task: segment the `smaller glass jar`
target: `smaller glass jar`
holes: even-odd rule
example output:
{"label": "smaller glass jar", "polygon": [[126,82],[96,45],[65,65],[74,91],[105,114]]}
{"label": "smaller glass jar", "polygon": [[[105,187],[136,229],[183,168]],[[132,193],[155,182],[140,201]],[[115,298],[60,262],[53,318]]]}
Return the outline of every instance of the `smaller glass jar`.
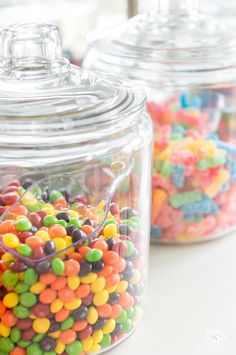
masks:
{"label": "smaller glass jar", "polygon": [[142,317],[145,301],[147,280],[150,222],[150,215],[152,126],[146,110],[145,95],[141,90],[118,81],[94,76],[90,73],[72,65],[63,57],[58,28],[53,25],[22,24],[5,29],[1,33],[0,94],[0,322],[0,353],[20,355],[66,354],[70,355],[100,353],[116,345],[131,334]]}
{"label": "smaller glass jar", "polygon": [[136,16],[124,25],[94,38],[84,62],[85,67],[113,74],[133,81],[145,88],[148,99],[148,108],[155,127],[155,140],[153,174],[152,217],[152,241],[166,243],[186,243],[211,240],[225,235],[236,228],[235,216],[236,210],[236,129],[235,112],[236,90],[236,38],[230,29],[224,24],[199,12],[196,1],[164,1],[159,1],[159,7],[150,11],[146,14]]}

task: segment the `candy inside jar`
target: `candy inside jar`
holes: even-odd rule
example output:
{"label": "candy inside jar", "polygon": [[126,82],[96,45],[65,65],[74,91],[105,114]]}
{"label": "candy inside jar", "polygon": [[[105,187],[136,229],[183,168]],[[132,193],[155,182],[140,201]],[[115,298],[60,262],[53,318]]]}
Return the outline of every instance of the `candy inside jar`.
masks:
{"label": "candy inside jar", "polygon": [[223,99],[220,94],[212,93],[204,93],[200,95],[180,94],[172,97],[162,105],[151,101],[147,104],[156,129],[154,155],[153,182],[152,235],[164,242],[175,240],[179,242],[185,242],[191,238],[192,241],[206,238],[210,239],[229,231],[235,225],[234,216],[235,212],[236,184],[235,176],[236,162],[236,148],[229,142],[222,141],[219,137],[218,132],[221,105],[223,105]]}
{"label": "candy inside jar", "polygon": [[236,211],[235,174],[235,160],[236,124],[235,118],[236,42],[231,29],[217,19],[202,13],[198,1],[159,0],[156,8],[150,9],[147,13],[136,16],[123,25],[107,33],[92,37],[91,45],[83,64],[88,68],[108,73],[112,70],[116,75],[134,81],[146,89],[149,112],[154,124],[155,135],[152,188],[152,241],[166,243],[188,243],[211,240],[227,234],[236,228],[234,216]]}

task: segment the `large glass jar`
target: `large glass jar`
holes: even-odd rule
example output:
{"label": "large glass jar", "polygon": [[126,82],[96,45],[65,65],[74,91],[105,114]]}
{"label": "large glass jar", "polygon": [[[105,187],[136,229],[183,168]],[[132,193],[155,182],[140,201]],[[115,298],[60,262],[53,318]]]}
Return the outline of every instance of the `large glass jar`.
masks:
{"label": "large glass jar", "polygon": [[20,355],[66,354],[71,355],[99,353],[117,344],[131,334],[142,316],[145,300],[149,239],[149,224],[151,173],[152,124],[146,111],[144,93],[139,89],[119,82],[97,77],[75,66],[62,57],[59,34],[56,26],[26,24],[4,29],[1,34],[0,99],[0,256],[0,352],[5,354]]}
{"label": "large glass jar", "polygon": [[236,51],[234,34],[218,21],[199,12],[196,1],[165,1],[159,1],[159,8],[144,15],[138,15],[121,27],[94,39],[84,62],[85,67],[109,73],[132,80],[146,89],[148,100],[148,108],[153,120],[155,131],[155,145],[154,152],[152,210],[152,240],[165,243],[183,243],[205,241],[225,235],[236,228],[235,216],[236,210],[236,166],[235,162],[236,142],[235,104],[236,100]]}

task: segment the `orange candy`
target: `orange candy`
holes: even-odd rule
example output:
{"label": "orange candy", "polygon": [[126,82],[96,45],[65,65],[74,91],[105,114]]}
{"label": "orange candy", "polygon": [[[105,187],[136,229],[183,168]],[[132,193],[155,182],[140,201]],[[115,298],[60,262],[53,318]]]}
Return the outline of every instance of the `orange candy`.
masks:
{"label": "orange candy", "polygon": [[65,267],[65,271],[64,272],[66,276],[74,276],[78,275],[78,274],[80,270],[80,265],[78,261],[72,259],[64,262]]}
{"label": "orange candy", "polygon": [[119,316],[122,312],[122,308],[121,305],[117,304],[115,304],[110,307],[112,307],[112,311],[109,317],[114,319]]}
{"label": "orange candy", "polygon": [[113,274],[107,277],[106,280],[106,286],[113,286],[117,285],[120,281],[120,277],[118,273],[114,273],[116,274]]}
{"label": "orange candy", "polygon": [[82,246],[79,248],[79,252],[83,258],[84,258],[87,253],[92,249],[86,246]]}
{"label": "orange candy", "polygon": [[25,349],[19,347],[15,347],[10,353],[10,355],[25,355],[27,354]]}
{"label": "orange candy", "polygon": [[106,252],[108,249],[108,245],[105,240],[100,240],[96,241],[93,245],[93,248],[103,250],[101,251]]}
{"label": "orange candy", "polygon": [[94,230],[94,228],[92,226],[88,225],[83,225],[80,229],[86,234],[88,235],[92,233]]}
{"label": "orange candy", "polygon": [[112,265],[112,266],[117,264],[119,261],[119,256],[116,252],[112,251],[106,251],[103,255],[103,260],[105,264]]}
{"label": "orange candy", "polygon": [[51,285],[51,287],[52,289],[57,291],[62,289],[66,286],[67,282],[66,278],[62,276],[58,276],[55,280]]}
{"label": "orange candy", "polygon": [[12,220],[5,220],[7,221],[3,221],[0,226],[0,234],[12,233],[15,234],[17,233],[15,226],[15,222]]}
{"label": "orange candy", "polygon": [[15,206],[11,208],[11,212],[17,215],[26,216],[27,216],[28,212],[27,208],[25,206],[17,204],[16,206],[15,204]]}
{"label": "orange candy", "polygon": [[33,236],[29,236],[31,237],[28,237],[25,241],[26,244],[30,246],[33,250],[39,247],[43,246],[43,244],[44,244],[42,239],[38,237]]}
{"label": "orange candy", "polygon": [[67,319],[70,313],[70,311],[64,308],[63,307],[60,311],[55,314],[55,320],[58,322],[62,322]]}
{"label": "orange candy", "polygon": [[6,308],[3,303],[4,302],[0,301],[0,315],[3,315],[5,313],[6,309]]}
{"label": "orange candy", "polygon": [[50,272],[40,275],[40,282],[46,285],[50,285],[56,280],[57,276],[52,272]]}
{"label": "orange candy", "polygon": [[76,297],[81,298],[83,298],[89,295],[91,287],[90,286],[90,285],[85,284],[81,284],[75,292]]}
{"label": "orange candy", "polygon": [[54,290],[50,288],[44,290],[40,293],[39,298],[40,302],[44,304],[51,304],[57,297],[57,292]]}
{"label": "orange candy", "polygon": [[75,296],[75,294],[73,290],[72,290],[68,287],[64,287],[63,289],[59,290],[58,295],[59,299],[63,302],[69,302],[74,300]]}
{"label": "orange candy", "polygon": [[112,274],[113,270],[113,267],[109,265],[105,265],[103,269],[99,272],[99,276],[102,277],[106,277]]}
{"label": "orange candy", "polygon": [[50,236],[52,239],[55,238],[63,238],[67,235],[67,231],[66,230],[62,225],[57,224],[52,226],[51,226],[48,231]]}
{"label": "orange candy", "polygon": [[109,318],[112,312],[112,308],[110,304],[106,303],[108,304],[101,305],[103,306],[96,307],[99,317],[104,318]]}
{"label": "orange candy", "polygon": [[54,203],[55,209],[60,210],[67,207],[67,203],[65,199],[63,198],[57,198]]}
{"label": "orange candy", "polygon": [[9,310],[10,311],[6,311],[2,316],[1,319],[2,323],[6,326],[11,327],[15,326],[16,322],[17,324],[17,319],[13,312]]}
{"label": "orange candy", "polygon": [[80,321],[76,321],[73,326],[73,330],[77,332],[81,331],[85,329],[87,327],[88,323],[86,320],[78,320]]}
{"label": "orange candy", "polygon": [[129,293],[128,292],[124,292],[120,294],[120,298],[118,303],[122,306],[121,307],[125,308],[129,303],[130,301],[130,297],[131,297]]}
{"label": "orange candy", "polygon": [[66,344],[70,344],[72,343],[76,340],[77,336],[76,332],[74,330],[68,329],[69,330],[62,331],[61,335],[60,336],[60,341],[65,344],[68,345]]}
{"label": "orange candy", "polygon": [[67,256],[71,259],[75,259],[73,260],[81,261],[82,259],[82,258],[81,254],[77,253],[78,252],[75,252],[71,253]]}

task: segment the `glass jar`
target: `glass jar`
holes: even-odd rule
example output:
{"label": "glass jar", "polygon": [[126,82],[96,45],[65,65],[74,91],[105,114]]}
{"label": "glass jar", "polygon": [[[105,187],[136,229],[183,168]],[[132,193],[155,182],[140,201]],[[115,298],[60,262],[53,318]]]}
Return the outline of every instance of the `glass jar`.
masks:
{"label": "glass jar", "polygon": [[235,229],[236,195],[236,171],[235,158],[236,128],[235,119],[236,85],[236,57],[235,36],[225,25],[199,12],[197,2],[169,1],[159,1],[158,9],[135,17],[122,26],[106,35],[102,34],[96,38],[92,38],[91,47],[84,62],[85,67],[113,74],[133,81],[145,88],[148,98],[148,108],[155,127],[155,140],[153,174],[152,217],[152,240],[165,243],[184,243],[204,241],[223,236]]}
{"label": "glass jar", "polygon": [[117,81],[95,76],[69,63],[62,55],[58,28],[53,25],[24,24],[5,29],[1,34],[0,97],[0,114],[1,118],[0,135],[0,259],[0,350],[6,354],[77,354],[100,353],[119,343],[132,333],[142,316],[145,298],[149,240],[149,224],[151,173],[152,124],[146,111],[144,93],[139,89]]}

